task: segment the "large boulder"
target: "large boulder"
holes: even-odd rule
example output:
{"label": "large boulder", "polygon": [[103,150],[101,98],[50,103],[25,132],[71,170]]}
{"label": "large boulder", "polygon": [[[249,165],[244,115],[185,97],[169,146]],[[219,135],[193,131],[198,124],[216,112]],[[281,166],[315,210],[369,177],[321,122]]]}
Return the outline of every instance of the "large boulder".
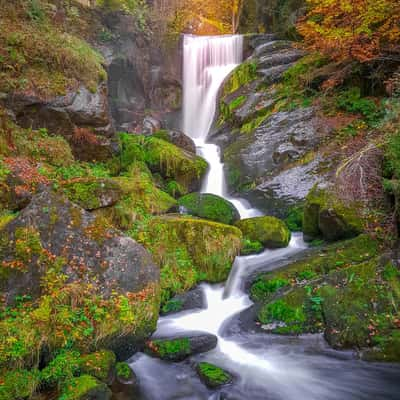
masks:
{"label": "large boulder", "polygon": [[213,194],[195,193],[191,193],[180,198],[178,202],[182,212],[195,216],[226,224],[232,224],[239,220],[240,216],[234,205],[230,202],[219,196]]}
{"label": "large boulder", "polygon": [[171,338],[166,338],[152,339],[146,343],[146,352],[151,355],[167,361],[175,361],[173,362],[181,361],[193,355],[209,351],[215,348],[218,340],[216,336],[211,334],[194,334],[192,335],[175,337]]}
{"label": "large boulder", "polygon": [[[108,332],[99,339],[95,329],[86,330],[84,335],[74,337],[73,341],[77,347],[87,351],[97,345],[114,350],[119,358],[126,358],[134,352],[138,343],[154,329],[159,307],[159,270],[146,250],[132,239],[111,227],[103,218],[93,215],[56,193],[47,190],[33,197],[29,205],[0,232],[0,254],[1,268],[0,291],[5,304],[12,306],[17,296],[29,295],[30,299],[40,304],[53,289],[54,282],[47,277],[54,273],[64,282],[62,286],[67,292],[63,297],[68,300],[70,285],[83,292],[73,305],[83,301],[94,306],[85,309],[85,320],[89,325],[93,323],[104,325],[103,330]],[[100,299],[107,308],[108,317],[96,322],[96,308],[94,304]],[[56,347],[62,338],[53,337],[63,320],[48,325],[50,339]],[[143,313],[141,318],[135,318],[135,322],[128,316],[132,313]],[[122,301],[125,305],[125,314],[117,312]],[[36,316],[32,314],[34,321]]]}
{"label": "large boulder", "polygon": [[315,186],[306,197],[306,201],[304,206],[303,229],[306,239],[310,240],[322,237],[329,241],[333,241],[341,239],[350,238],[356,236],[363,231],[363,223],[361,218],[358,213],[360,205],[355,202],[342,202],[334,192],[326,188],[322,188]]}
{"label": "large boulder", "polygon": [[162,315],[167,315],[188,310],[201,309],[207,308],[207,303],[205,295],[203,289],[200,287],[198,287],[189,291],[176,296],[166,302],[161,309]]}
{"label": "large boulder", "polygon": [[235,225],[242,231],[244,238],[254,242],[259,242],[268,248],[286,247],[289,243],[291,235],[288,228],[284,222],[274,217],[266,216],[262,217],[258,217],[245,219],[238,221]]}

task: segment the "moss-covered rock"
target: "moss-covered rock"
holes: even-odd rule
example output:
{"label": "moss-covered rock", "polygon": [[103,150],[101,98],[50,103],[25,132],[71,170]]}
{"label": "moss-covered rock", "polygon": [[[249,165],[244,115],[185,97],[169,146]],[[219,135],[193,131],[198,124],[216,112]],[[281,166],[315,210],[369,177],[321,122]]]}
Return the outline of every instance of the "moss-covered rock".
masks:
{"label": "moss-covered rock", "polygon": [[277,218],[268,216],[258,217],[245,219],[238,221],[235,225],[242,231],[244,238],[254,242],[261,242],[265,247],[269,248],[286,247],[290,240],[290,232],[285,223]]}
{"label": "moss-covered rock", "polygon": [[39,377],[39,371],[34,369],[29,371],[27,370],[16,369],[18,370],[10,371],[6,372],[5,374],[0,376],[0,400],[14,400],[21,399],[30,398],[35,391],[39,385],[40,380]]}
{"label": "moss-covered rock", "polygon": [[83,375],[73,378],[65,383],[61,391],[61,394],[58,400],[86,400],[90,399],[103,400],[110,400],[112,396],[111,390],[109,389],[107,385],[99,381],[95,378],[91,376],[87,375]]}
{"label": "moss-covered rock", "polygon": [[179,206],[183,207],[185,212],[194,216],[226,224],[232,224],[240,218],[239,213],[232,203],[219,196],[212,194],[192,193],[182,197],[178,201]]}
{"label": "moss-covered rock", "polygon": [[142,162],[133,162],[126,173],[122,176],[113,178],[113,181],[121,188],[122,192],[120,200],[112,207],[99,210],[100,214],[109,218],[116,227],[125,230],[131,229],[135,222],[139,221],[151,214],[162,214],[166,212],[177,205],[176,200],[157,186],[154,178],[146,165]]}
{"label": "moss-covered rock", "polygon": [[175,294],[188,290],[200,281],[219,282],[224,281],[228,276],[235,256],[239,254],[241,246],[242,235],[239,229],[235,227],[205,220],[175,215],[169,215],[152,218],[146,228],[146,232],[140,232],[137,237],[145,247],[151,251],[155,260],[161,266],[161,277],[162,297],[163,301],[167,300]]}
{"label": "moss-covered rock", "polygon": [[119,382],[133,382],[135,379],[135,375],[134,373],[127,362],[118,362],[115,367],[116,377]]}
{"label": "moss-covered rock", "polygon": [[216,347],[217,343],[217,337],[211,334],[200,334],[184,337],[180,337],[168,339],[156,339],[146,342],[146,352],[151,355],[168,361],[175,361],[173,362],[181,361],[193,355],[209,351]]}
{"label": "moss-covered rock", "polygon": [[297,334],[309,332],[323,332],[328,343],[333,347],[339,349],[353,349],[360,352],[365,359],[385,361],[399,361],[400,355],[396,347],[399,342],[398,328],[399,314],[398,310],[400,287],[400,269],[385,258],[379,258],[379,245],[365,234],[356,238],[320,249],[304,259],[282,269],[264,274],[252,285],[251,294],[254,301],[261,304],[257,317],[266,331],[282,334]]}
{"label": "moss-covered rock", "polygon": [[346,204],[339,199],[330,191],[326,189],[322,189],[315,186],[307,196],[304,206],[303,225],[303,230],[306,239],[310,240],[321,237],[329,241],[350,238],[356,236],[363,231],[363,224],[362,220],[358,214],[358,208],[357,204]]}
{"label": "moss-covered rock", "polygon": [[245,256],[253,254],[257,254],[261,253],[264,249],[264,247],[262,243],[258,241],[252,241],[248,239],[244,239],[243,242],[242,246],[241,255]]}
{"label": "moss-covered rock", "polygon": [[92,210],[112,206],[119,201],[122,195],[122,191],[119,185],[114,181],[110,179],[80,178],[63,184],[62,189],[64,193],[69,199],[71,201],[79,205],[86,210]]}
{"label": "moss-covered rock", "polygon": [[111,351],[106,350],[102,350],[81,357],[80,363],[81,371],[84,374],[90,375],[107,384],[110,385],[114,379],[115,375],[116,355]]}
{"label": "moss-covered rock", "polygon": [[200,157],[192,153],[179,148],[173,144],[159,138],[151,136],[147,137],[139,135],[132,135],[124,134],[120,136],[121,144],[121,162],[123,168],[128,168],[131,163],[135,161],[144,161],[153,173],[159,173],[167,180],[174,180],[185,189],[186,193],[197,190],[199,188],[201,180],[207,170],[208,166],[207,162]]}
{"label": "moss-covered rock", "polygon": [[200,378],[205,384],[208,388],[214,389],[226,384],[230,383],[232,380],[232,375],[228,372],[221,368],[213,364],[205,362],[201,362],[196,365],[196,370]]}

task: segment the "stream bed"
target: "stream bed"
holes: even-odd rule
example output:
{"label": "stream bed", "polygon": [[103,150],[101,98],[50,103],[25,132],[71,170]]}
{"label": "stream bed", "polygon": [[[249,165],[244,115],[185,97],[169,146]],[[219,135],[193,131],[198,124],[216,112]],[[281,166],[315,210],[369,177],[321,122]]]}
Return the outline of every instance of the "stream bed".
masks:
{"label": "stream bed", "polygon": [[[218,400],[400,400],[400,365],[369,363],[356,360],[351,352],[341,352],[330,349],[320,335],[306,335],[297,337],[266,334],[250,317],[245,330],[240,328],[244,322],[238,323],[239,315],[251,314],[252,303],[245,291],[245,281],[257,271],[266,271],[281,267],[283,263],[302,254],[307,248],[300,233],[294,233],[287,249],[267,250],[257,256],[237,257],[226,284],[215,285],[201,284],[208,306],[202,310],[186,311],[159,319],[157,330],[153,337],[183,336],[195,332],[212,333],[218,337],[218,345],[214,350],[198,355],[179,363],[169,363],[138,352],[129,362],[139,380],[139,393],[131,399],[152,400]],[[227,76],[242,60],[243,40],[241,36],[198,37],[193,36],[184,36],[184,110],[183,131],[195,141],[199,154],[207,160],[210,167],[201,192],[217,194],[232,202],[238,210],[241,218],[260,216],[261,212],[242,199],[230,197],[226,190],[223,165],[217,145],[207,143],[207,137],[213,124],[219,87]],[[214,391],[208,389],[200,380],[194,368],[198,361],[209,361],[232,373],[234,377],[233,383]]]}

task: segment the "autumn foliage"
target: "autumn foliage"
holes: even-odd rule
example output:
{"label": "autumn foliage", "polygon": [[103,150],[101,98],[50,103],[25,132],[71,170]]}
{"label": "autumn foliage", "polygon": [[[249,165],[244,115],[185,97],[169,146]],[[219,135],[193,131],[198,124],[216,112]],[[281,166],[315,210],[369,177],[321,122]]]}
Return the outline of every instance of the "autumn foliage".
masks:
{"label": "autumn foliage", "polygon": [[400,1],[396,0],[307,0],[308,6],[308,13],[298,24],[297,28],[304,38],[305,45],[309,50],[318,51],[336,61],[345,61],[356,60],[363,63],[378,59],[400,61]]}

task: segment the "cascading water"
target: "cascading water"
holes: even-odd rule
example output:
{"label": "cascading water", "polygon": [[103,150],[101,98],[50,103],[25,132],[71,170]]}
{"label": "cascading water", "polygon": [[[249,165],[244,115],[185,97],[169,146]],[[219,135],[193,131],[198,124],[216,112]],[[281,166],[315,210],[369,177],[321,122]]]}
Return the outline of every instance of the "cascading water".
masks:
{"label": "cascading water", "polygon": [[[147,400],[197,399],[274,400],[352,400],[381,398],[395,400],[398,394],[397,378],[398,370],[392,370],[388,367],[378,367],[351,360],[345,360],[326,356],[328,350],[320,337],[315,335],[296,338],[287,338],[244,330],[231,318],[250,307],[252,303],[244,291],[244,278],[260,268],[264,271],[274,269],[284,264],[287,258],[305,249],[301,234],[294,234],[287,249],[267,250],[257,256],[237,257],[226,285],[202,285],[208,304],[207,309],[180,313],[159,319],[156,336],[183,335],[187,332],[202,331],[218,336],[218,346],[215,350],[192,358],[196,360],[207,360],[227,369],[235,375],[235,382],[220,393],[213,393],[200,382],[190,363],[169,364],[140,353],[134,356],[131,365],[139,378],[141,391],[140,399]],[[244,200],[230,198],[227,194],[219,148],[205,141],[214,121],[218,91],[225,78],[242,60],[243,38],[239,36],[200,37],[184,36],[184,112],[183,131],[194,139],[199,153],[208,161],[210,167],[201,191],[225,197],[236,206],[242,218],[262,215],[259,211],[250,207]],[[335,356],[344,358],[345,354],[335,352]]]}

